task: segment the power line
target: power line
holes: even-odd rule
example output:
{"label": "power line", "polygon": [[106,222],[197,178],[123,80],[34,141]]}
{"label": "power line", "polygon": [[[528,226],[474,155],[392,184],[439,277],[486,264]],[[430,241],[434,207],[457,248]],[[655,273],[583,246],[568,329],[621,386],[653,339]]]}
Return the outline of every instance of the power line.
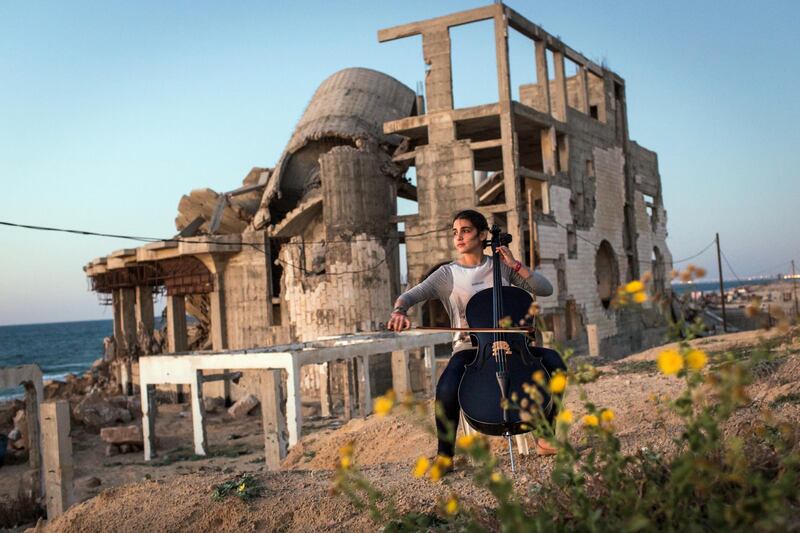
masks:
{"label": "power line", "polygon": [[[227,243],[214,240],[203,240],[202,238],[188,237],[182,237],[162,238],[126,235],[122,234],[114,234],[84,230],[31,225],[0,221],[0,225],[25,229],[44,231],[67,233],[86,236],[93,236],[131,240],[143,242],[181,242],[193,244],[215,244],[223,246],[237,246],[244,243]],[[304,241],[301,243],[286,242],[282,244],[298,245],[344,243],[381,241],[382,239],[371,237],[366,238],[361,238],[334,240],[310,241]],[[404,239],[415,238],[429,234],[450,231],[450,227],[443,227],[412,234],[405,234]]]}
{"label": "power line", "polygon": [[704,248],[699,252],[693,255],[679,260],[673,261],[673,264],[681,263],[695,258],[698,257],[704,253],[715,244],[716,240],[712,238],[712,241]]}
{"label": "power line", "polygon": [[[66,233],[84,236],[94,236],[123,239],[149,243],[154,242],[181,242],[195,244],[213,244],[225,246],[238,246],[242,245],[249,246],[261,253],[266,255],[266,251],[260,248],[256,244],[244,242],[240,243],[225,243],[214,240],[176,237],[164,239],[149,237],[127,235],[72,229],[14,223],[0,220],[0,225],[11,227],[41,231]],[[383,239],[373,238],[356,238],[348,240],[310,241],[296,242],[285,242],[281,245],[289,245],[302,246],[314,244],[328,245],[326,244],[361,242],[379,242]],[[372,266],[358,270],[347,271],[325,274],[333,276],[357,274],[375,270],[386,262],[386,257]],[[310,275],[318,275],[318,273],[276,257],[277,261],[287,266]],[[405,238],[415,238],[434,233],[449,231],[449,227],[444,227],[406,235]],[[399,245],[399,237],[390,237],[388,241],[397,240]]]}
{"label": "power line", "polygon": [[741,282],[742,281],[738,275],[732,267],[727,257],[724,252],[721,251],[721,255],[727,266],[736,279]]}

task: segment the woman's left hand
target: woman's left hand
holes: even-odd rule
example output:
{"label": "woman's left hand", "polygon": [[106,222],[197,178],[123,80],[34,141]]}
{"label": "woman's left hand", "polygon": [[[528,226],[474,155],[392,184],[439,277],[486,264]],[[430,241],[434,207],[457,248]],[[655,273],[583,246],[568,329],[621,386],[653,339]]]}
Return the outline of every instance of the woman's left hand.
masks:
{"label": "woman's left hand", "polygon": [[497,249],[500,254],[501,258],[506,265],[513,268],[517,265],[517,261],[508,247],[504,246],[499,246]]}

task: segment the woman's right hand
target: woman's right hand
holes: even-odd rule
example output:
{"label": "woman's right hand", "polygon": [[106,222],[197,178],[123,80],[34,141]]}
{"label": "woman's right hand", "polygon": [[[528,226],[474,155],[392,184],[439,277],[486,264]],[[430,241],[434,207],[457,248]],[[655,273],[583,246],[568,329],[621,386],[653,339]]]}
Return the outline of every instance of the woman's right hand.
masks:
{"label": "woman's right hand", "polygon": [[399,332],[410,328],[410,321],[405,313],[398,312],[393,312],[387,324],[387,328],[392,331]]}

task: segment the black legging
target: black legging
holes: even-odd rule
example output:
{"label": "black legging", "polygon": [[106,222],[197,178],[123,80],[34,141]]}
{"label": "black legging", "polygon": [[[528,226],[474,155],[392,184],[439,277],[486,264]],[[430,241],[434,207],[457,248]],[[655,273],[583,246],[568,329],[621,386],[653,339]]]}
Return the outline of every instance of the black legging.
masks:
{"label": "black legging", "polygon": [[[450,457],[454,455],[455,444],[454,439],[448,439],[448,425],[452,426],[452,436],[454,437],[458,427],[460,406],[458,398],[458,388],[466,367],[475,357],[477,350],[473,349],[454,352],[438,382],[436,390],[436,402],[441,405],[446,423],[437,416],[436,421],[438,445],[438,454]],[[535,356],[541,358],[542,364],[550,374],[558,370],[566,371],[566,367],[558,352],[550,349],[538,347],[531,347],[531,353]],[[548,421],[552,423],[555,412],[554,408],[547,414]]]}

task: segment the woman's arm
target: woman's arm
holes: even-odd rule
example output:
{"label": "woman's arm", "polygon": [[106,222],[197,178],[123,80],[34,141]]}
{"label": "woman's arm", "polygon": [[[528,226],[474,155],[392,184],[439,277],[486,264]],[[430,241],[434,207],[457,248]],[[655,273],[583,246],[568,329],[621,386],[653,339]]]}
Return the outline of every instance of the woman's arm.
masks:
{"label": "woman's arm", "polygon": [[502,268],[504,268],[510,283],[523,289],[537,296],[550,296],[553,292],[553,288],[549,281],[543,276],[537,273],[519,261],[514,259],[513,255],[507,247],[502,246],[498,248],[502,259]]}
{"label": "woman's arm", "polygon": [[400,295],[394,303],[394,307],[389,321],[387,327],[395,331],[401,331],[410,327],[410,322],[407,317],[407,313],[410,308],[418,303],[434,298],[442,299],[447,298],[452,289],[452,275],[449,269],[442,266],[434,272],[419,284]]}

